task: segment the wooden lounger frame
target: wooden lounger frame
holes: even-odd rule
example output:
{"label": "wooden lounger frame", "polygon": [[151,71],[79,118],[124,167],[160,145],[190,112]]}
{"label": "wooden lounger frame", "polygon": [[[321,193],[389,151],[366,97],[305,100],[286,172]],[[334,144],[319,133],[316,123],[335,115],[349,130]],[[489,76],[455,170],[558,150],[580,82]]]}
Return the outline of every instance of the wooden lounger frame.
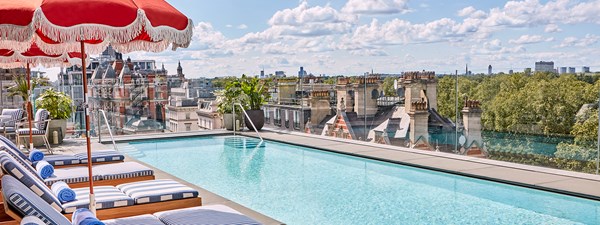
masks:
{"label": "wooden lounger frame", "polygon": [[[62,168],[79,167],[87,167],[87,163],[83,163],[85,164],[78,164],[62,165],[58,165],[52,166],[56,169]],[[93,165],[112,164],[113,163],[120,163],[124,162],[124,160],[121,160],[117,161],[113,161],[97,162],[93,162]]]}
{"label": "wooden lounger frame", "polygon": [[[120,218],[141,215],[146,214],[150,214],[163,211],[186,208],[200,206],[202,206],[202,201],[201,197],[192,198],[182,199],[160,202],[143,204],[128,206],[114,208],[100,209],[96,210],[96,215],[98,219],[103,220]],[[16,212],[11,209],[6,201],[3,204],[4,210],[6,214],[15,220],[14,223],[10,223],[10,222],[5,224],[18,224],[23,218]],[[63,215],[70,220],[73,214],[69,213]],[[5,225],[1,220],[0,225]]]}
{"label": "wooden lounger frame", "polygon": [[[201,206],[201,197],[191,198],[175,200],[161,202],[142,204],[115,208],[99,209],[95,212],[98,219],[103,220],[119,218],[128,217],[146,214],[152,214],[157,212],[178,209]],[[62,214],[70,220],[73,214]]]}

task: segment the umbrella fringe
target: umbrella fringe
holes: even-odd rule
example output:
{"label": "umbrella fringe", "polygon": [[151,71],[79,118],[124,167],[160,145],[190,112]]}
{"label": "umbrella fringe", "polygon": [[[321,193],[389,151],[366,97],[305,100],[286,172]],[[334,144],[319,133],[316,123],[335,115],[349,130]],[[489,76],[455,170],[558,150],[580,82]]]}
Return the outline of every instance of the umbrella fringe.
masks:
{"label": "umbrella fringe", "polygon": [[[45,67],[57,67],[70,66],[70,57],[65,53],[59,55],[53,56],[32,56],[30,57],[24,56],[19,53],[15,52],[12,56],[0,57],[0,67],[5,68],[16,68],[23,67],[27,64],[31,64],[33,66],[41,65]],[[78,65],[82,64],[80,61]]]}
{"label": "umbrella fringe", "polygon": [[54,24],[47,19],[42,10],[39,7],[34,14],[34,27],[42,31],[42,33],[52,40],[59,42],[76,42],[82,40],[106,40],[110,42],[126,42],[131,40],[140,35],[144,24],[144,20],[145,16],[142,10],[138,10],[136,19],[129,25],[122,27],[112,27],[107,25],[95,24],[83,24],[67,27],[65,27]]}
{"label": "umbrella fringe", "polygon": [[128,53],[136,51],[143,51],[154,52],[156,53],[161,52],[168,48],[170,44],[168,41],[153,42],[143,41],[133,41],[123,44],[113,44],[112,46],[119,52],[124,53]]}
{"label": "umbrella fringe", "polygon": [[0,27],[0,40],[4,41],[5,40],[12,40],[16,41],[23,42],[30,39],[33,34],[34,29],[32,29],[33,22],[30,23],[30,24],[23,26],[11,24],[1,24]]}
{"label": "umbrella fringe", "polygon": [[154,41],[167,41],[173,43],[177,46],[187,48],[190,43],[193,36],[193,31],[194,25],[192,20],[188,18],[188,24],[184,30],[179,30],[169,26],[161,26],[153,27],[150,21],[146,18],[144,13],[144,22],[145,20],[144,28],[146,32],[150,37]]}
{"label": "umbrella fringe", "polygon": [[[81,46],[79,42],[73,42],[53,44],[54,43],[47,43],[43,41],[38,37],[35,42],[40,49],[44,52],[48,54],[61,54],[65,52],[81,52]],[[89,54],[99,54],[105,50],[109,43],[108,41],[104,41],[104,42],[96,44],[89,44],[85,43],[86,52]]]}
{"label": "umbrella fringe", "polygon": [[4,49],[11,50],[17,52],[25,52],[29,50],[32,44],[32,41],[30,40],[26,41],[22,41],[4,40],[0,40],[0,49]]}

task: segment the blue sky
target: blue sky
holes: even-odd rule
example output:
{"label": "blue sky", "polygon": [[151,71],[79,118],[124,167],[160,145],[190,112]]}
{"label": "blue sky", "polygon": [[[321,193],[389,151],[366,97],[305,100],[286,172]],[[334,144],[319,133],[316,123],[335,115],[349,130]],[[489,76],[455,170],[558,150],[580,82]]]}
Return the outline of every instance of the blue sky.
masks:
{"label": "blue sky", "polygon": [[187,77],[210,77],[230,75],[258,74],[263,67],[268,74],[281,69],[289,75],[297,75],[298,67],[303,66],[309,73],[335,75],[356,75],[372,70],[382,73],[397,73],[414,70],[433,70],[439,73],[450,73],[456,70],[463,71],[466,63],[473,72],[484,72],[491,63],[495,72],[513,70],[520,71],[527,67],[533,67],[535,61],[554,61],[556,66],[573,66],[580,70],[582,66],[590,66],[592,70],[600,71],[600,0],[583,1],[573,0],[540,1],[536,0],[512,1],[474,1],[390,0],[317,0],[295,1],[267,0],[168,0],[171,4],[193,19],[195,24],[195,36],[190,47],[176,52],[148,53],[139,52],[127,54],[133,59],[153,59],[173,73],[180,59]]}

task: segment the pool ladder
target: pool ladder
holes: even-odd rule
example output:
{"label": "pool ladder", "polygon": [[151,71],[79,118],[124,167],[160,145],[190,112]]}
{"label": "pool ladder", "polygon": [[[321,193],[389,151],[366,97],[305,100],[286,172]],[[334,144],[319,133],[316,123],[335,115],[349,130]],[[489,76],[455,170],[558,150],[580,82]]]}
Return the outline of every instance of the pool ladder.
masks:
{"label": "pool ladder", "polygon": [[[118,149],[112,133],[112,130],[108,122],[108,120],[105,111],[101,109],[97,110],[101,113],[104,119],[106,125],[109,132],[110,137],[115,151],[118,151]],[[98,126],[98,135],[99,141],[101,144],[101,132],[100,119],[99,117]]]}
{"label": "pool ladder", "polygon": [[238,105],[240,105],[239,106],[246,117],[250,122],[250,123],[254,129],[254,130],[260,139],[262,143],[262,141],[264,141],[262,137],[256,128],[253,122],[250,118],[247,113],[244,109],[242,105],[239,103],[233,103],[232,112],[232,114],[234,126],[233,133],[235,137],[236,133],[236,126],[235,111],[235,106]]}

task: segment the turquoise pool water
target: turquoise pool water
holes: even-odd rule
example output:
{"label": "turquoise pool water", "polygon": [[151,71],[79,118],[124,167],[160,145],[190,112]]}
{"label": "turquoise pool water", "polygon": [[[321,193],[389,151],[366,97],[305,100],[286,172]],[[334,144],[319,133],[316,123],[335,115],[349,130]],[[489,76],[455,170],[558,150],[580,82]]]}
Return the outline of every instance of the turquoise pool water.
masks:
{"label": "turquoise pool water", "polygon": [[259,140],[245,137],[215,136],[205,137],[139,141],[120,145],[119,149],[140,160],[185,180],[288,224],[526,224],[600,224],[600,202],[553,193],[388,163],[343,155],[297,146],[267,141],[261,146],[256,146]]}

